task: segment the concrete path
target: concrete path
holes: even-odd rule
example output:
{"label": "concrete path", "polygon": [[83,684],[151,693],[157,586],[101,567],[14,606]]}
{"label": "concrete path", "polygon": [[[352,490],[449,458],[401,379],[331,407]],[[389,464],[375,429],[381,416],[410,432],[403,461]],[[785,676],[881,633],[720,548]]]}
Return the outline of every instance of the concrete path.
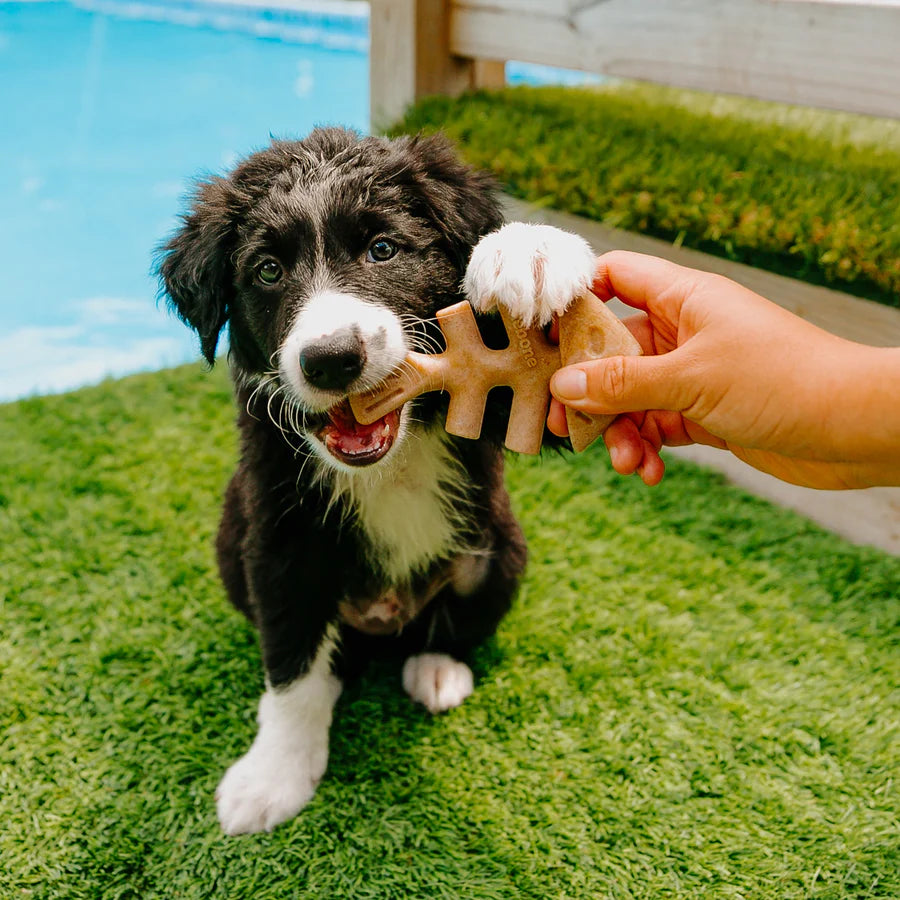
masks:
{"label": "concrete path", "polygon": [[[506,215],[509,220],[544,222],[581,234],[599,254],[611,249],[625,249],[661,256],[680,264],[726,275],[828,331],[858,342],[878,346],[900,346],[900,310],[882,305],[670,244],[656,239],[611,228],[590,220],[531,205],[506,197]],[[702,446],[669,449],[666,454],[720,470],[734,483],[759,496],[793,509],[853,542],[877,547],[900,556],[900,488],[875,488],[862,491],[819,491],[785,484],[748,466],[724,451]],[[614,301],[618,313],[625,308]]]}

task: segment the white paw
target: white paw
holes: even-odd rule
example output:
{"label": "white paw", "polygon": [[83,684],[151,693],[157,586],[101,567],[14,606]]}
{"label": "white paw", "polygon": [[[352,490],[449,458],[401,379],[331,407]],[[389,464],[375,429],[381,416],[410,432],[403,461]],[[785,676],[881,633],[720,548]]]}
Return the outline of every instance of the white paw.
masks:
{"label": "white paw", "polygon": [[464,286],[469,301],[476,311],[485,312],[500,304],[524,325],[548,325],[553,315],[561,314],[575,297],[587,290],[592,282],[595,265],[595,256],[589,245],[579,236],[548,225],[524,223],[510,223],[483,237],[474,249],[465,275]]}
{"label": "white paw", "polygon": [[217,814],[223,831],[229,835],[268,831],[297,814],[311,799],[325,771],[328,753],[326,740],[310,746],[284,747],[278,752],[255,741],[249,752],[230,767],[220,783],[216,792]]}
{"label": "white paw", "polygon": [[333,707],[341,691],[341,683],[330,671],[330,661],[335,641],[330,637],[323,643],[307,673],[285,687],[267,689],[260,699],[258,715],[259,730],[248,752],[228,769],[216,791],[217,814],[222,828],[229,835],[267,831],[297,814],[311,799],[326,769],[328,756],[328,739]]}
{"label": "white paw", "polygon": [[403,686],[411,699],[422,704],[433,714],[440,713],[460,705],[473,692],[474,686],[472,673],[469,667],[445,654],[425,653],[408,658],[404,666],[402,676]]}

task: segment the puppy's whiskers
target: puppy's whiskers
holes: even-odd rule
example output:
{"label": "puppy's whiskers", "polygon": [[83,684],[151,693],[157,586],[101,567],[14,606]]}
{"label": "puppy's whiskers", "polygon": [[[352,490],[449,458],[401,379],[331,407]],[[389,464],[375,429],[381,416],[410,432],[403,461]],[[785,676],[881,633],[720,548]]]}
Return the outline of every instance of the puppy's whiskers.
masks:
{"label": "puppy's whiskers", "polygon": [[[301,429],[297,427],[297,421],[296,416],[299,411],[295,402],[288,394],[285,385],[279,384],[276,389],[269,394],[266,407],[268,417],[282,435],[288,445],[296,456],[304,452],[291,438],[302,435]],[[277,416],[273,409],[273,403],[278,399]]]}
{"label": "puppy's whiskers", "polygon": [[437,325],[436,317],[423,318],[409,313],[405,313],[398,316],[411,349],[415,351],[427,353],[441,353],[444,349],[443,343],[435,332]]}
{"label": "puppy's whiskers", "polygon": [[259,419],[251,408],[259,395],[264,392],[277,391],[279,386],[279,373],[275,368],[265,371],[245,380],[246,383],[257,382],[255,387],[249,396],[245,405],[245,410],[250,417],[259,421]]}

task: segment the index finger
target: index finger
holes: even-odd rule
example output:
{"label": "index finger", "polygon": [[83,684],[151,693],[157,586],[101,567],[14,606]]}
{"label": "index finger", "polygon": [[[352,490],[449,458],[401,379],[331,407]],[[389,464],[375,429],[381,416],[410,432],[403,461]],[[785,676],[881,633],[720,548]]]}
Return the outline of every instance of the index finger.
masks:
{"label": "index finger", "polygon": [[659,257],[628,251],[616,250],[605,253],[597,259],[594,279],[591,289],[601,299],[606,301],[615,297],[630,306],[646,311],[653,305],[653,301],[663,298],[681,302],[692,285],[691,270]]}

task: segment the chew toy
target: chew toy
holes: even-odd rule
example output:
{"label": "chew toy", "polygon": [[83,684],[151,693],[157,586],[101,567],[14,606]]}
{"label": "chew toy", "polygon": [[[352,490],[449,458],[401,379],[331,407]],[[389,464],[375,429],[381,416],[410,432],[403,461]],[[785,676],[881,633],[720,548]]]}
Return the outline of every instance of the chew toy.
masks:
{"label": "chew toy", "polygon": [[[541,327],[522,327],[500,305],[500,312],[510,343],[505,349],[496,350],[484,346],[471,306],[463,301],[436,313],[447,348],[440,354],[408,353],[402,366],[375,390],[350,397],[350,405],[358,422],[370,424],[419,394],[440,389],[449,393],[450,399],[445,428],[451,434],[472,439],[480,436],[487,394],[495,386],[510,386],[514,394],[504,443],[510,450],[534,455],[540,451],[550,400],[549,384],[552,374],[560,367],[590,359],[619,355],[639,355],[642,350],[632,335],[600,299],[588,292],[576,298],[559,321],[559,347],[549,342]],[[606,429],[615,416],[592,416],[567,408],[566,413],[571,442],[576,453],[584,450]]]}

